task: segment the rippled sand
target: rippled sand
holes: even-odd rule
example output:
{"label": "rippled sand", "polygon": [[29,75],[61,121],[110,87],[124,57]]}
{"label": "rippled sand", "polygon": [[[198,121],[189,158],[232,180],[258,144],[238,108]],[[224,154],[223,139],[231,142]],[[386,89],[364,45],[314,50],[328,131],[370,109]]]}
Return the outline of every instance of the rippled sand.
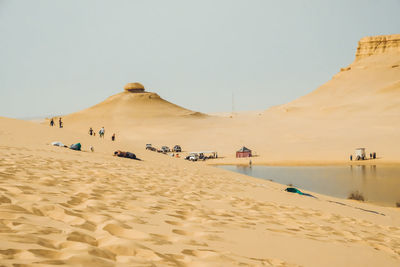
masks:
{"label": "rippled sand", "polygon": [[[318,195],[317,199],[286,193],[283,186],[267,181],[255,179],[207,166],[202,163],[193,163],[146,151],[140,146],[131,145],[130,150],[135,152],[143,161],[124,159],[111,156],[113,150],[127,144],[76,136],[66,131],[33,124],[0,118],[0,266],[40,266],[63,265],[100,266],[263,266],[400,266],[400,210]],[[84,151],[78,152],[48,145],[55,137],[69,143],[78,138],[82,141]],[[95,153],[87,152],[89,142],[95,146]],[[344,205],[328,201],[336,201]]]}

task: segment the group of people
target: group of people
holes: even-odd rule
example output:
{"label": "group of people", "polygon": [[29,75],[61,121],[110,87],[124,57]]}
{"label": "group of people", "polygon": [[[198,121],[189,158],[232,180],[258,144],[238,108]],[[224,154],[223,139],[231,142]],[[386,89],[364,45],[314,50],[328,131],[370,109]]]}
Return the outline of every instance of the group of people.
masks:
{"label": "group of people", "polygon": [[[376,153],[377,152],[372,152],[374,153],[370,153],[370,159],[376,159],[377,158]],[[354,160],[353,159],[353,155],[350,155],[350,161]],[[359,160],[360,158],[359,157],[358,155],[356,159]],[[361,158],[361,159],[365,159],[365,157]]]}
{"label": "group of people", "polygon": [[[130,152],[124,152],[119,150],[114,152],[114,156],[122,157],[127,158],[138,160],[140,160],[141,159],[137,158],[135,154]],[[73,150],[81,150],[81,144],[79,143],[75,143],[77,144],[72,144],[69,148]],[[104,139],[105,131],[104,125],[99,131],[99,137]],[[67,147],[67,146],[57,141],[52,143],[52,145],[57,146]],[[97,135],[91,126],[89,130],[89,135],[93,136]],[[59,119],[59,127],[63,129],[63,124],[61,116]],[[51,128],[55,125],[54,118],[51,118],[50,123]],[[111,135],[111,140],[115,142],[115,133],[113,133],[112,137]],[[93,146],[90,146],[90,150],[94,153],[94,149]]]}
{"label": "group of people", "polygon": [[[63,128],[63,124],[61,116],[59,119],[59,128]],[[53,127],[55,125],[54,118],[51,118],[50,122],[50,126]]]}
{"label": "group of people", "polygon": [[[104,125],[99,131],[99,137],[104,139],[105,131]],[[89,135],[93,136],[97,135],[91,126],[89,130]],[[63,128],[63,122],[61,117],[59,117],[59,128]],[[51,118],[50,122],[50,126],[52,127],[55,126],[55,122],[54,118]],[[112,137],[111,135],[111,140],[114,141],[115,141],[116,137],[115,133],[113,133]]]}
{"label": "group of people", "polygon": [[[105,132],[105,130],[104,125],[99,131],[99,136],[100,138],[104,138]],[[97,135],[96,134],[92,127],[90,127],[89,132],[88,131],[89,135],[93,136]],[[114,141],[115,141],[116,136],[114,132],[112,136],[111,135],[111,140]]]}

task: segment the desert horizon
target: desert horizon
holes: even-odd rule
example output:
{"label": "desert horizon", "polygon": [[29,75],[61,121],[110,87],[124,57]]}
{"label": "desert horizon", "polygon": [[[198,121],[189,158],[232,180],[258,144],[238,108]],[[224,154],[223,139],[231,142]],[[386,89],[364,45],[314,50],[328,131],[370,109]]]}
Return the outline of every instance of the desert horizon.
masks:
{"label": "desert horizon", "polygon": [[[213,150],[220,152],[221,157],[212,164],[246,164],[248,160],[235,158],[235,151],[243,146],[250,147],[258,156],[253,158],[252,163],[264,165],[325,165],[354,163],[349,158],[357,147],[366,147],[367,154],[375,152],[379,158],[367,161],[358,161],[354,164],[398,164],[400,160],[396,147],[392,145],[398,137],[399,109],[398,97],[400,60],[399,49],[400,34],[384,36],[367,37],[360,40],[354,62],[344,68],[329,81],[306,95],[288,103],[272,107],[260,112],[251,111],[230,113],[223,115],[202,113],[197,111],[192,111],[163,99],[155,92],[147,91],[143,85],[139,83],[143,91],[135,92],[124,90],[89,108],[62,117],[66,127],[85,134],[91,126],[97,130],[104,126],[108,132],[116,133],[119,139],[141,142],[143,146],[148,143],[160,146],[164,145],[179,144],[189,151]],[[219,135],[224,136],[224,142],[214,142]],[[378,49],[373,45],[379,42]]]}

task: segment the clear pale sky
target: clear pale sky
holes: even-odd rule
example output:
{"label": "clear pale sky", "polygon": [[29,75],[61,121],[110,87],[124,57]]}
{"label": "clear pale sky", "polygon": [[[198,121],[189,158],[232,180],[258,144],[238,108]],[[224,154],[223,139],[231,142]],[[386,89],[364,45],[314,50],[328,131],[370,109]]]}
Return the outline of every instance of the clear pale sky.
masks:
{"label": "clear pale sky", "polygon": [[400,33],[400,0],[318,1],[214,0],[148,1],[14,1],[0,0],[0,116],[21,118],[71,113],[93,105],[112,95],[122,91],[127,82],[140,82],[150,91],[156,92],[166,100],[190,109],[203,112],[232,111],[232,92],[235,110],[261,110],[291,101],[313,90],[330,79],[340,68],[353,62],[358,40],[365,36]]}

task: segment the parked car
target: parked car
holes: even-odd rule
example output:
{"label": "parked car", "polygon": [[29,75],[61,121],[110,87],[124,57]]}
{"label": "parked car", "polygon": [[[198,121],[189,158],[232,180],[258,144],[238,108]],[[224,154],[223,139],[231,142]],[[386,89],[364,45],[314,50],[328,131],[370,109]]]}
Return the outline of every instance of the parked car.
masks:
{"label": "parked car", "polygon": [[215,151],[201,151],[199,152],[190,152],[188,156],[185,157],[186,160],[197,161],[201,161],[199,160],[205,161],[205,160],[217,158],[217,152]]}
{"label": "parked car", "polygon": [[182,152],[182,150],[180,146],[181,145],[175,145],[172,151],[175,152]]}
{"label": "parked car", "polygon": [[146,150],[156,151],[156,148],[154,147],[150,144],[146,144]]}
{"label": "parked car", "polygon": [[185,159],[191,161],[196,161],[200,158],[198,158],[198,154],[196,153],[192,153],[188,155]]}
{"label": "parked car", "polygon": [[198,160],[195,156],[191,155],[188,156],[184,159],[191,161],[197,161]]}
{"label": "parked car", "polygon": [[171,152],[171,151],[168,146],[162,146],[161,150],[162,150],[163,153]]}

